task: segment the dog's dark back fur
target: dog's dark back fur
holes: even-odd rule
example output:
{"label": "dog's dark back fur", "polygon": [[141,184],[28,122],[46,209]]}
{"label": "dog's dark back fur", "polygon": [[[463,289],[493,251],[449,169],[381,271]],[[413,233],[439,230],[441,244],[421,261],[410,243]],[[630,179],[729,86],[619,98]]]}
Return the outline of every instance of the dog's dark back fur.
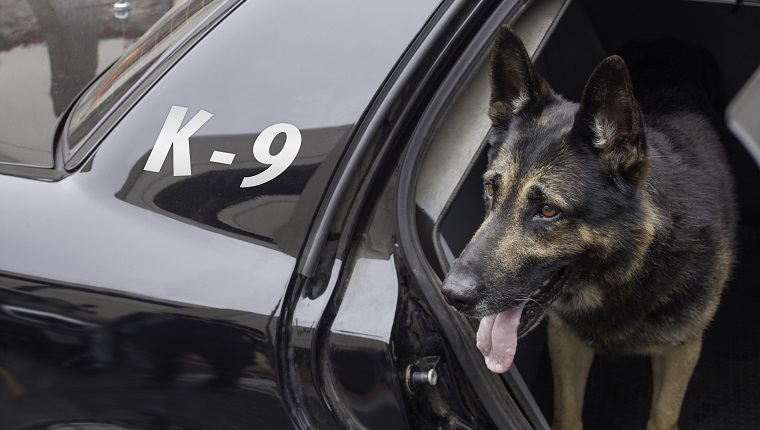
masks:
{"label": "dog's dark back fur", "polygon": [[[605,294],[605,306],[593,312],[574,312],[571,306],[560,306],[558,311],[574,321],[573,326],[583,338],[593,342],[595,349],[610,352],[634,352],[660,342],[676,345],[700,334],[714,312],[732,266],[737,219],[732,182],[726,159],[714,127],[715,104],[721,99],[714,80],[714,61],[700,50],[670,41],[641,45],[638,50],[625,50],[635,95],[641,108],[647,149],[651,163],[647,192],[660,214],[653,219],[655,235],[647,252],[642,272],[631,282]],[[652,339],[653,334],[659,335],[660,339]]]}
{"label": "dog's dark back fur", "polygon": [[[731,174],[713,125],[714,105],[721,97],[711,82],[715,64],[700,51],[668,44],[652,54],[631,47],[626,54],[631,74],[621,58],[611,56],[596,69],[587,83],[580,105],[555,94],[534,69],[516,35],[501,32],[492,59],[492,86],[489,167],[483,178],[494,196],[486,196],[487,217],[447,276],[442,290],[451,304],[472,317],[483,317],[518,305],[563,267],[573,266],[577,271],[556,300],[548,306],[578,336],[598,352],[625,353],[649,353],[699,338],[712,317],[734,262],[736,214]],[[537,208],[547,201],[560,209],[560,215],[548,218],[537,214]]]}

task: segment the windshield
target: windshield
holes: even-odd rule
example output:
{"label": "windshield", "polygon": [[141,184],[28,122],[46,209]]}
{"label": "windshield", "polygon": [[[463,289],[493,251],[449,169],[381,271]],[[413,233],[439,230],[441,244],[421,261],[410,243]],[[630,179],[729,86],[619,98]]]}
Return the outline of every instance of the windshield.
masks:
{"label": "windshield", "polygon": [[90,0],[43,1],[35,0],[0,0],[0,107],[0,163],[42,167],[53,167],[53,137],[58,117],[63,113],[71,102],[94,77],[125,52],[126,48],[141,35],[171,7],[171,1],[133,0],[128,10],[116,10],[113,2]]}
{"label": "windshield", "polygon": [[100,121],[104,119],[110,111],[145,74],[159,64],[168,50],[192,31],[196,24],[201,22],[216,9],[216,5],[221,3],[225,0],[180,0],[172,7],[153,28],[136,42],[131,47],[111,68],[90,87],[78,102],[71,116],[68,131],[68,151],[73,153]]}

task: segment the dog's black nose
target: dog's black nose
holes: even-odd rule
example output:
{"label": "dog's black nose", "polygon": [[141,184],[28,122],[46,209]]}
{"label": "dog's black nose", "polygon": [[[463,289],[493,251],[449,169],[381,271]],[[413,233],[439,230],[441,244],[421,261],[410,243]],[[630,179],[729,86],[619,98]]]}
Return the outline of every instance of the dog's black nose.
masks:
{"label": "dog's black nose", "polygon": [[459,276],[451,273],[446,278],[442,286],[442,292],[448,304],[461,312],[466,312],[474,308],[478,300],[478,285],[476,280],[468,276]]}

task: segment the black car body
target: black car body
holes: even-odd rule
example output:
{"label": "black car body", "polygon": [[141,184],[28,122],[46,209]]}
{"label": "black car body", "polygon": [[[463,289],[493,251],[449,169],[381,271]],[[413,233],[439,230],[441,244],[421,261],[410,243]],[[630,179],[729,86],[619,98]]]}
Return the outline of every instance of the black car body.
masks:
{"label": "black car body", "polygon": [[[492,38],[501,22],[511,22],[533,37],[533,53],[563,51],[547,35],[577,31],[579,8],[562,1],[301,2],[222,0],[195,0],[178,3],[64,109],[46,144],[32,153],[0,149],[0,239],[0,429],[113,428],[120,429],[383,428],[546,428],[546,421],[529,388],[547,377],[542,346],[517,361],[526,378],[514,371],[503,377],[489,373],[475,348],[472,326],[444,303],[437,289],[446,267],[482,215],[477,193],[459,192],[476,178],[483,157],[481,136],[465,156],[435,150],[436,142],[457,138],[451,128],[466,118],[468,94],[477,94]],[[744,214],[757,213],[752,194],[757,167],[746,159],[738,174]],[[725,12],[729,6],[689,3],[668,6],[670,16],[718,20],[709,7]],[[735,25],[738,38],[759,35],[755,8],[726,19],[720,30]],[[760,57],[731,53],[741,65],[726,81],[743,83]],[[588,1],[585,17],[605,16],[604,2]],[[756,411],[741,418],[757,419]]]}

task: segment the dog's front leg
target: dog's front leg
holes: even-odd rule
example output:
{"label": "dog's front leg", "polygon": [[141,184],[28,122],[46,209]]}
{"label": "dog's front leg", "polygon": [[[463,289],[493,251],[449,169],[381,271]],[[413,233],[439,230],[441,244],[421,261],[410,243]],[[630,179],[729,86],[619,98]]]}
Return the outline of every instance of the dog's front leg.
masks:
{"label": "dog's front leg", "polygon": [[647,426],[647,430],[677,430],[680,412],[686,389],[701,351],[701,339],[676,347],[666,349],[658,353],[652,355],[653,393],[651,414]]}
{"label": "dog's front leg", "polygon": [[582,430],[582,413],[586,383],[588,375],[594,356],[594,351],[568,330],[556,316],[549,316],[548,321],[548,343],[551,360],[554,389],[554,413],[552,429],[557,430]]}

